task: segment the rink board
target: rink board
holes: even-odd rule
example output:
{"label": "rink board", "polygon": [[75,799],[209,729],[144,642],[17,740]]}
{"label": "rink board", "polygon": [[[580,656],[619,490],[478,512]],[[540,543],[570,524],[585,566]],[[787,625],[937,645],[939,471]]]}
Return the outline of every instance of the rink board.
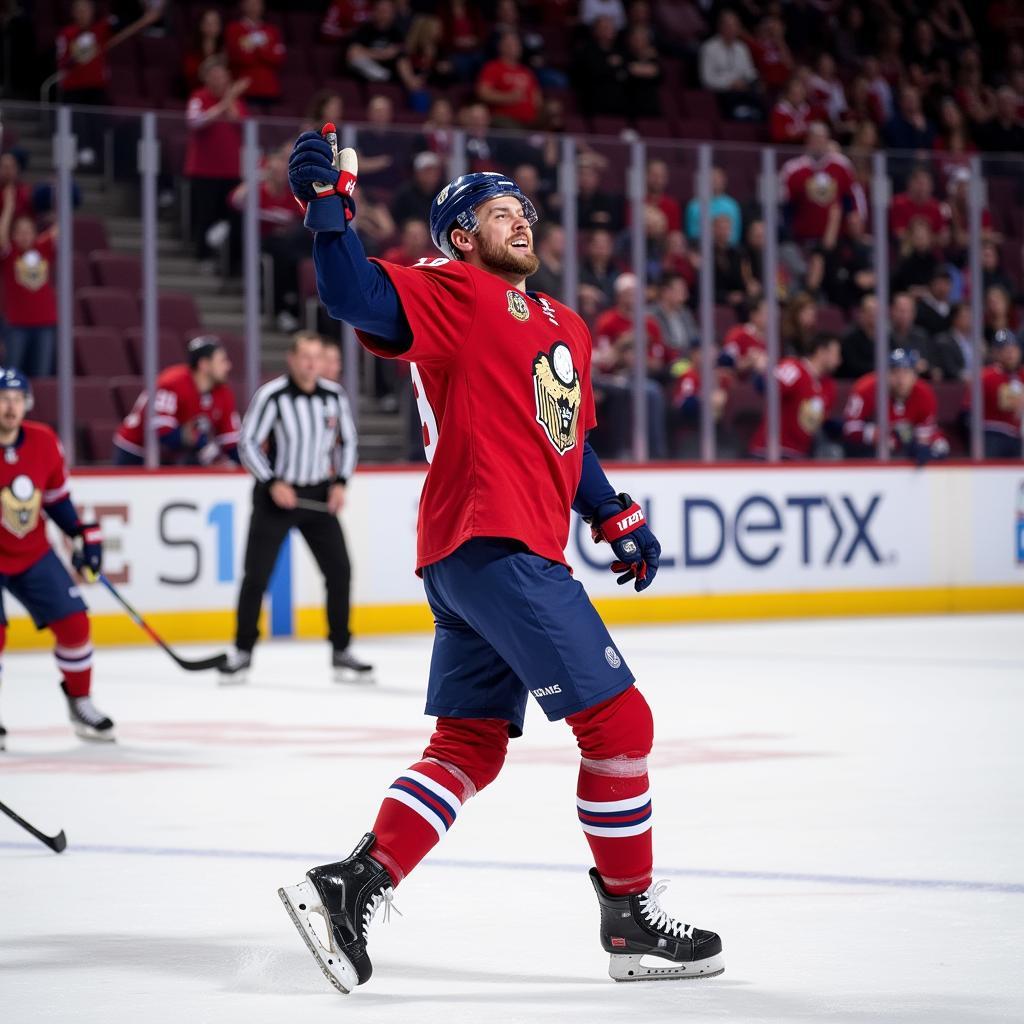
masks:
{"label": "rink board", "polygon": [[[593,545],[585,525],[575,516],[566,552],[568,561],[610,623],[851,615],[1024,610],[1024,465],[895,467],[615,467],[609,472],[614,485],[643,503],[664,550],[657,585],[640,597],[617,587],[607,568],[608,547]],[[251,502],[251,481],[244,473],[186,472],[78,473],[72,481],[73,495],[84,516],[97,518],[105,529],[107,574],[167,640],[221,642],[231,638]],[[353,624],[356,634],[430,630],[432,621],[415,572],[415,526],[423,469],[360,471],[351,483],[343,519],[354,569]],[[322,580],[301,539],[293,533],[279,560],[264,612],[264,633],[276,636],[323,636]],[[138,643],[145,639],[104,590],[93,587],[87,591],[97,643]],[[11,648],[49,646],[7,594]]]}

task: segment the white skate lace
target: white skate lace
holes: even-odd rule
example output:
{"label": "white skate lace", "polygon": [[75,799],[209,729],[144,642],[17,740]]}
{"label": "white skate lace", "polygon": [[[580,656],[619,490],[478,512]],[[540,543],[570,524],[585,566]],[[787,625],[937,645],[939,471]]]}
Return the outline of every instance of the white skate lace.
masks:
{"label": "white skate lace", "polygon": [[676,937],[691,938],[694,926],[685,924],[670,916],[660,905],[659,898],[669,884],[668,880],[660,880],[654,884],[640,896],[641,910],[648,922],[656,929],[666,934]]}
{"label": "white skate lace", "polygon": [[369,927],[380,907],[384,906],[383,922],[388,924],[392,908],[401,917],[401,911],[393,905],[394,895],[394,888],[387,887],[371,897],[363,916],[363,940],[366,941]]}
{"label": "white skate lace", "polygon": [[92,703],[90,697],[80,697],[74,699],[74,708],[77,715],[87,724],[91,726],[98,726],[106,720],[107,716],[98,710]]}

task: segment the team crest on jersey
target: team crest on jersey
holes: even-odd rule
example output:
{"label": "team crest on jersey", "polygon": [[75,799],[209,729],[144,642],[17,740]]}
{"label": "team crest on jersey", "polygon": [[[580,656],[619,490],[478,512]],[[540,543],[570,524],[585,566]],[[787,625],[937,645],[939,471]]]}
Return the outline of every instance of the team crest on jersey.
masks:
{"label": "team crest on jersey", "polygon": [[22,539],[35,528],[39,520],[42,496],[29,477],[22,474],[15,477],[11,483],[0,491],[0,509],[2,509],[2,525],[11,533]]}
{"label": "team crest on jersey", "polygon": [[523,295],[517,290],[511,289],[507,292],[508,308],[508,312],[519,321],[524,322],[529,319],[530,313],[528,305]]}
{"label": "team crest on jersey", "polygon": [[25,251],[15,262],[14,269],[15,278],[20,285],[28,290],[37,291],[44,286],[49,278],[49,262],[35,248]]}
{"label": "team crest on jersey", "polygon": [[815,434],[824,420],[824,403],[821,397],[816,396],[804,401],[798,409],[798,421],[802,430],[809,435]]}
{"label": "team crest on jersey", "polygon": [[556,342],[548,353],[539,352],[533,363],[537,420],[543,427],[556,451],[561,455],[576,447],[579,416],[582,400],[582,393],[578,373],[573,363],[570,350],[564,342]]}

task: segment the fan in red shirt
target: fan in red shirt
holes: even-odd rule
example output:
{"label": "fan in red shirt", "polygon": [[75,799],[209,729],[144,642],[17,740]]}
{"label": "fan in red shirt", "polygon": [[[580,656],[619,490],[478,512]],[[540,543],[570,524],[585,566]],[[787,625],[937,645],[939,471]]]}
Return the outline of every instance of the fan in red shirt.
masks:
{"label": "fan in red shirt", "polygon": [[732,326],[726,333],[722,343],[722,353],[727,363],[733,367],[737,376],[742,379],[752,375],[762,375],[766,367],[767,357],[765,330],[767,312],[765,300],[761,298],[751,310],[749,320],[745,323]]}
{"label": "fan in red shirt", "polygon": [[784,91],[771,110],[769,127],[771,141],[781,145],[795,145],[804,143],[812,117],[812,109],[807,100],[806,87],[802,78],[794,75],[787,83]]}
{"label": "fan in red shirt", "polygon": [[781,18],[769,14],[759,21],[756,36],[747,39],[753,61],[759,76],[765,87],[771,94],[782,88],[791,78],[794,66],[793,57],[785,38],[785,25]]}
{"label": "fan in red shirt", "polygon": [[927,222],[939,247],[946,246],[949,238],[950,210],[933,196],[933,180],[931,172],[923,166],[917,166],[911,173],[907,183],[907,191],[893,196],[890,208],[890,231],[896,240],[902,241],[913,220],[919,217]]}
{"label": "fan in red shirt", "polygon": [[[804,357],[788,357],[781,360],[775,370],[780,396],[780,454],[785,461],[811,458],[818,433],[828,416],[835,401],[836,390],[832,375],[841,363],[841,350],[839,338],[826,333],[820,333],[811,341],[810,352]],[[751,442],[751,454],[757,458],[767,458],[767,413],[755,432]]]}
{"label": "fan in red shirt", "polygon": [[[96,522],[82,522],[71,500],[63,450],[51,427],[24,419],[33,406],[29,380],[17,370],[0,369],[0,505],[0,654],[6,645],[7,618],[2,595],[9,593],[28,611],[37,629],[49,628],[56,638],[55,654],[70,719],[77,734],[83,739],[108,742],[114,740],[114,723],[93,705],[90,697],[92,649],[87,609],[77,585],[51,547],[46,532],[46,519],[52,520],[75,545],[71,563],[86,583],[97,579],[102,567],[102,535]],[[5,748],[6,730],[0,725],[0,750]]]}
{"label": "fan in red shirt", "polygon": [[0,153],[0,196],[6,197],[8,188],[13,188],[14,196],[14,218],[25,216],[32,216],[34,212],[31,189],[28,184],[20,181],[20,175],[24,169],[25,161],[24,154],[9,151]]}
{"label": "fan in red shirt", "polygon": [[29,377],[48,376],[53,374],[56,344],[57,304],[53,278],[56,228],[52,228],[40,235],[31,217],[13,215],[18,201],[16,189],[12,183],[4,189],[0,209],[0,277],[4,302],[3,311],[7,321],[6,360],[8,367],[23,370]]}
{"label": "fan in red shirt", "polygon": [[806,154],[785,162],[780,173],[780,187],[793,237],[797,242],[816,243],[822,239],[828,226],[830,211],[838,204],[843,214],[853,207],[853,188],[856,178],[852,164],[842,155],[833,151],[829,129],[823,123],[814,122],[808,127]]}
{"label": "fan in red shirt", "polygon": [[205,237],[209,227],[225,216],[228,198],[240,178],[240,155],[242,140],[241,120],[246,117],[246,108],[240,97],[249,84],[247,79],[233,82],[223,57],[210,57],[203,65],[200,72],[204,85],[190,96],[186,110],[186,120],[189,131],[184,172],[191,182],[190,197],[193,236],[200,259],[208,259],[212,253]]}
{"label": "fan in red shirt", "polygon": [[[237,452],[240,424],[233,393],[227,383],[232,365],[219,339],[211,335],[202,335],[190,340],[188,347],[188,363],[172,365],[157,376],[154,416],[162,464],[221,465],[239,461]],[[126,466],[143,465],[145,453],[145,411],[149,397],[144,390],[114,436],[115,464]]]}
{"label": "fan in red shirt", "polygon": [[484,65],[477,80],[477,95],[491,110],[494,126],[499,127],[503,121],[506,126],[529,127],[536,123],[540,108],[541,92],[539,84],[532,70],[521,62],[522,46],[518,36],[513,31],[506,31],[500,36],[497,49],[498,57]]}
{"label": "fan in red shirt", "polygon": [[263,20],[264,0],[241,0],[240,7],[242,17],[228,24],[225,31],[225,42],[229,66],[234,77],[248,79],[249,83],[245,93],[247,102],[253,107],[266,111],[280,98],[281,90],[279,74],[287,53],[279,29]]}
{"label": "fan in red shirt", "polygon": [[320,27],[321,34],[326,41],[337,42],[346,39],[358,27],[369,20],[373,4],[370,0],[333,0],[326,12]]}
{"label": "fan in red shirt", "polygon": [[[916,370],[917,354],[898,347],[890,353],[888,379],[889,401],[889,450],[894,456],[909,458],[919,463],[948,457],[950,444],[937,426],[937,400],[933,388],[918,376]],[[843,441],[848,458],[871,458],[876,453],[877,433],[876,413],[877,405],[877,374],[870,372],[856,381],[844,408]]]}
{"label": "fan in red shirt", "polygon": [[984,368],[981,377],[983,403],[985,455],[989,458],[1022,458],[1022,419],[1024,415],[1024,371],[1021,367],[1021,347],[1019,339],[1012,331],[1004,329],[996,332],[990,346],[995,363]]}

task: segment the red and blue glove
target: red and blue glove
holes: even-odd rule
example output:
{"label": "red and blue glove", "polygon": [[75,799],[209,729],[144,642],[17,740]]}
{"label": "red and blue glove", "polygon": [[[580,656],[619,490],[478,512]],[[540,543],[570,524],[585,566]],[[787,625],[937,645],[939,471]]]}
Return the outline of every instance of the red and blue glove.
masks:
{"label": "red and blue glove", "polygon": [[355,205],[352,197],[356,186],[358,163],[355,151],[350,148],[338,151],[336,127],[331,123],[326,123],[320,133],[306,131],[297,138],[289,160],[288,176],[290,188],[305,216],[305,226],[314,231],[345,232],[349,221],[355,216]]}
{"label": "red and blue glove", "polygon": [[658,570],[661,546],[647,524],[644,511],[628,494],[620,493],[616,497],[601,504],[590,519],[592,537],[597,544],[605,540],[611,545],[616,557],[610,567],[613,572],[620,574],[617,581],[620,586],[632,581],[637,592],[644,591],[652,582]]}
{"label": "red and blue glove", "polygon": [[102,569],[102,559],[103,543],[101,529],[97,523],[82,523],[76,538],[71,557],[72,564],[77,572],[86,582],[93,583],[98,579]]}

